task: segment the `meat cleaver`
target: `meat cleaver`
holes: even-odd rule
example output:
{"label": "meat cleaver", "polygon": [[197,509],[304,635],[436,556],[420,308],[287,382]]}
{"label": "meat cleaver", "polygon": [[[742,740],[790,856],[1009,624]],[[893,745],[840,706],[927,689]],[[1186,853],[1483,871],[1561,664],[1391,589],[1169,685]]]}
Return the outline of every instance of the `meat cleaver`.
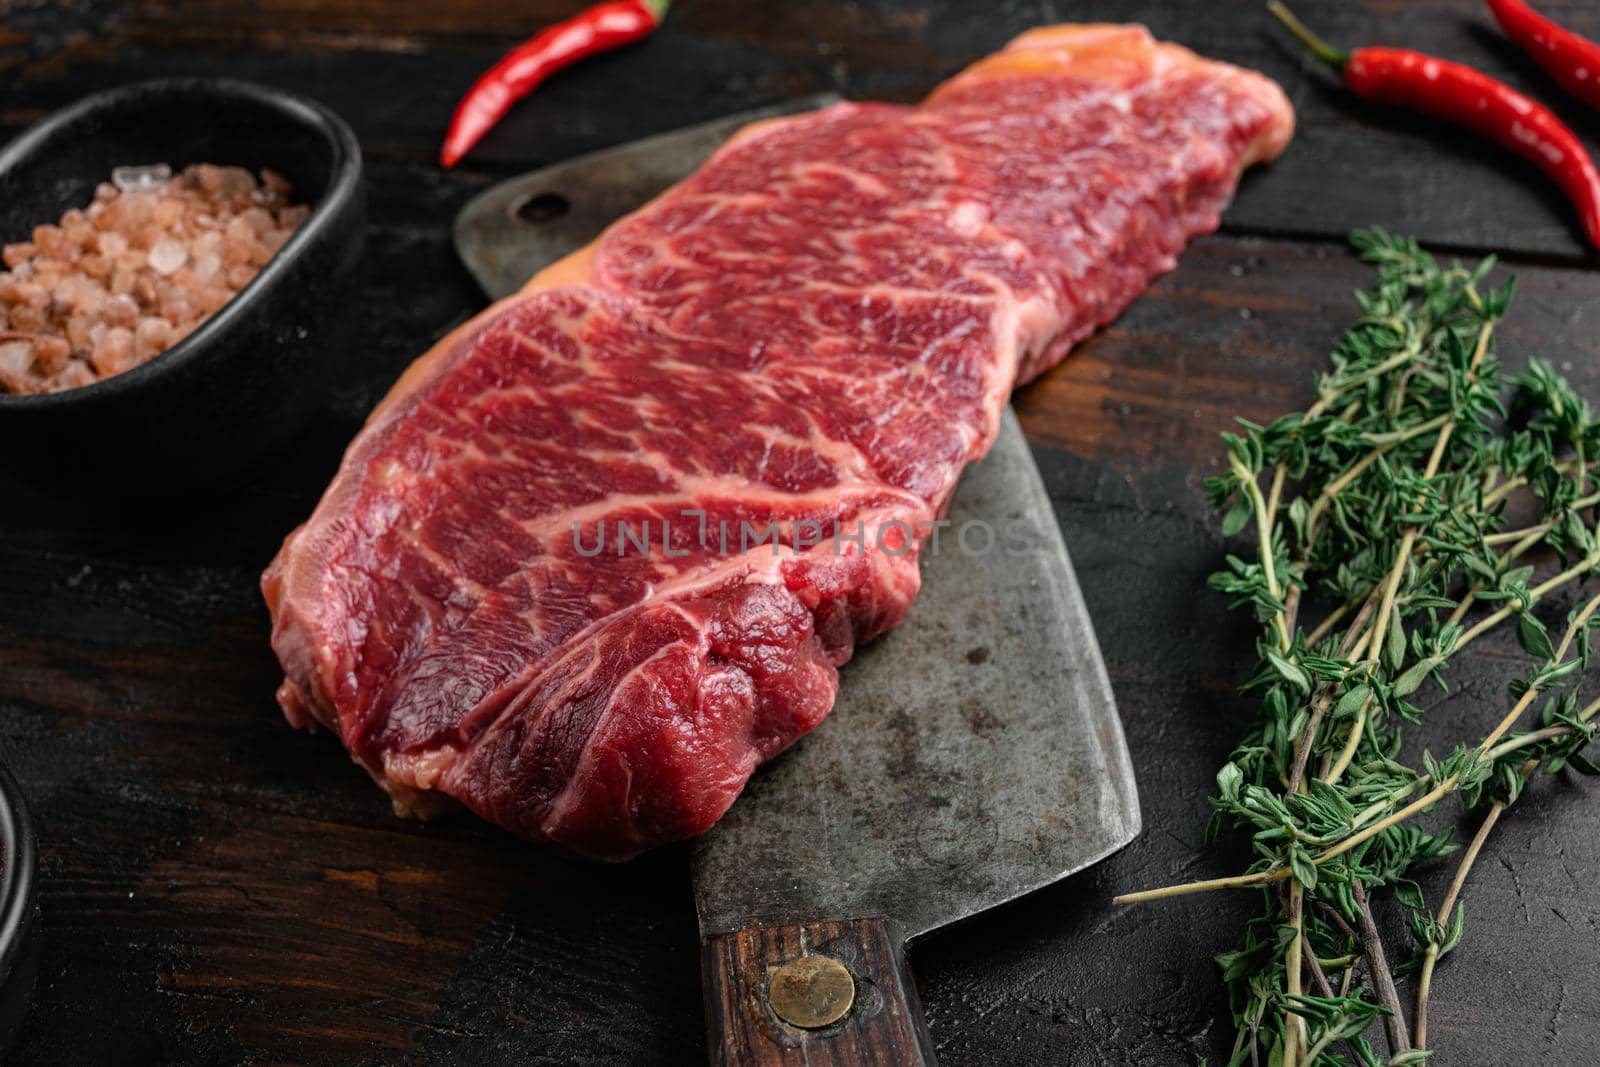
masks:
{"label": "meat cleaver", "polygon": [[[1044,486],[1013,412],[1007,408],[991,453],[963,473],[939,541],[923,549],[923,588],[905,623],[866,647],[843,670],[838,706],[820,727],[755,775],[722,821],[692,845],[695,892],[704,951],[704,988],[714,1064],[919,1066],[935,1059],[906,963],[907,941],[1074,874],[1127,844],[1141,828],[1135,783],[1113,697],[1085,606]],[[595,153],[499,183],[464,206],[455,225],[455,245],[470,271],[493,298],[511,294],[538,269],[592,240],[609,223],[690,173],[730,135],[749,121],[820,107],[833,98],[816,97],[730,117]]]}

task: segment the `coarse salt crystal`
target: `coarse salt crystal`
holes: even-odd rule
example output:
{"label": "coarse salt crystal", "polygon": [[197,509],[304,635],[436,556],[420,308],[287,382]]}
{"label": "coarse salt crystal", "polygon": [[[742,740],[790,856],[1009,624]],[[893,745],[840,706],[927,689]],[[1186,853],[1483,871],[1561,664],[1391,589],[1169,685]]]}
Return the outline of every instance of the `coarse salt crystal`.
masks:
{"label": "coarse salt crystal", "polygon": [[33,243],[44,255],[55,257],[61,257],[66,251],[66,241],[64,233],[59,227],[49,224],[44,224],[35,227],[33,233]]}
{"label": "coarse salt crystal", "polygon": [[248,196],[256,187],[255,177],[248,171],[238,167],[221,167],[220,171],[219,192],[226,197]]}
{"label": "coarse salt crystal", "polygon": [[92,243],[96,236],[96,230],[90,222],[80,212],[77,218],[64,221],[62,228],[67,239],[75,250],[80,250]]}
{"label": "coarse salt crystal", "polygon": [[143,166],[119,166],[112,170],[112,183],[115,189],[124,192],[135,192],[157,188],[171,180],[172,174],[170,166],[164,163]]}
{"label": "coarse salt crystal", "polygon": [[75,307],[80,295],[83,280],[77,275],[69,275],[60,279],[53,287],[53,299],[68,307]]}
{"label": "coarse salt crystal", "polygon": [[138,317],[139,305],[130,295],[118,294],[106,301],[101,312],[102,317],[107,324],[115,326],[125,326],[133,324]]}
{"label": "coarse salt crystal", "polygon": [[287,178],[277,172],[270,169],[264,168],[261,172],[261,178],[264,189],[275,198],[285,198],[291,190],[291,185]]}
{"label": "coarse salt crystal", "polygon": [[66,324],[66,336],[72,347],[79,349],[86,349],[92,347],[94,338],[94,327],[95,319],[88,314],[80,313],[72,316]]}
{"label": "coarse salt crystal", "polygon": [[11,326],[18,331],[32,333],[43,329],[46,322],[46,317],[43,311],[33,306],[24,304],[15,306],[11,309],[10,316]]}
{"label": "coarse salt crystal", "polygon": [[30,308],[42,310],[49,306],[51,299],[50,289],[36,281],[26,281],[19,284],[15,290],[17,302]]}
{"label": "coarse salt crystal", "polygon": [[272,215],[267,211],[259,207],[252,207],[243,212],[239,217],[249,225],[257,236],[264,234],[273,228],[274,222]]}
{"label": "coarse salt crystal", "polygon": [[74,360],[50,382],[49,388],[52,392],[81,387],[92,383],[95,379],[94,373],[88,364]]}
{"label": "coarse salt crystal", "polygon": [[232,296],[230,289],[224,286],[214,286],[200,294],[200,301],[204,314],[209,315],[222,307]]}
{"label": "coarse salt crystal", "polygon": [[171,323],[160,317],[147,317],[139,320],[135,333],[136,351],[143,358],[162,352],[167,346],[171,331]]}
{"label": "coarse salt crystal", "polygon": [[36,247],[31,242],[20,242],[5,246],[3,251],[0,255],[7,267],[14,269],[31,259],[36,253]]}
{"label": "coarse salt crystal", "polygon": [[16,375],[22,375],[30,369],[34,359],[32,345],[27,341],[13,340],[0,343],[0,369]]}
{"label": "coarse salt crystal", "polygon": [[97,284],[85,284],[80,290],[74,310],[79,313],[90,315],[99,315],[107,299],[107,294],[104,288]]}
{"label": "coarse salt crystal", "polygon": [[41,336],[34,339],[34,354],[46,374],[55,374],[64,367],[71,354],[71,345],[66,339],[58,336]]}
{"label": "coarse salt crystal", "polygon": [[255,241],[256,231],[244,217],[236,217],[228,223],[224,230],[225,245],[232,258],[243,259],[247,254],[249,245]]}
{"label": "coarse salt crystal", "polygon": [[118,326],[109,329],[90,357],[100,374],[115,374],[123,369],[132,355],[133,347],[133,332],[126,327]]}
{"label": "coarse salt crystal", "polygon": [[184,205],[180,200],[164,197],[156,202],[152,215],[155,224],[166,230],[171,230],[181,221],[185,213]]}
{"label": "coarse salt crystal", "polygon": [[149,193],[128,193],[115,203],[120,207],[114,224],[121,227],[125,232],[143,230],[148,226],[153,205]]}
{"label": "coarse salt crystal", "polygon": [[153,244],[148,255],[148,261],[151,268],[164,275],[172,274],[184,265],[188,259],[188,252],[184,245],[170,238],[163,238]]}

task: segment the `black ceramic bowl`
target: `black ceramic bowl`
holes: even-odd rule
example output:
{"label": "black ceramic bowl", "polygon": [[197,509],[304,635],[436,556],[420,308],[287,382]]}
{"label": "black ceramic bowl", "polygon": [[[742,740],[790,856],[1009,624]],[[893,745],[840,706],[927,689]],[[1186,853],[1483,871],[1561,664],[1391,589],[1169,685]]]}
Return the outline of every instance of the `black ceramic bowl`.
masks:
{"label": "black ceramic bowl", "polygon": [[28,815],[16,782],[4,767],[0,764],[0,1058],[12,1042],[21,1026],[32,993],[38,962],[36,907],[35,899],[36,845]]}
{"label": "black ceramic bowl", "polygon": [[312,205],[311,215],[249,285],[178,344],[137,368],[73,390],[36,396],[0,395],[0,473],[69,495],[86,490],[177,490],[230,472],[294,437],[336,369],[332,362],[343,349],[333,328],[349,319],[350,292],[364,241],[365,213],[360,149],[349,127],[327,108],[303,97],[246,82],[192,78],[143,82],[96,94],[42,121],[0,151],[0,242],[29,239],[34,225],[57,221],[67,208],[88,205],[96,185],[120,165],[215,163],[277,170],[294,184],[293,201]]}

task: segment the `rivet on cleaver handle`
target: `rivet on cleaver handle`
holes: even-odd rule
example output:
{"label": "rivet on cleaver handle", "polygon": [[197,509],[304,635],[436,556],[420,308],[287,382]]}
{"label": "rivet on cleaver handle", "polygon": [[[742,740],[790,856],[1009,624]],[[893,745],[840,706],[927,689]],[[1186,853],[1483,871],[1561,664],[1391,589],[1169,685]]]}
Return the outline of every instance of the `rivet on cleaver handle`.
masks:
{"label": "rivet on cleaver handle", "polygon": [[709,1047],[716,1067],[927,1067],[935,1062],[914,987],[905,964],[901,935],[882,919],[856,919],[743,930],[710,939],[704,947],[703,964]]}
{"label": "rivet on cleaver handle", "polygon": [[453,231],[457,251],[478,283],[494,300],[510,295],[541,268],[595,239],[606,226],[694,171],[717,148],[743,126],[764,119],[818,109],[839,100],[836,94],[818,94],[736,114],[595,152],[500,182],[476,196],[458,214]]}

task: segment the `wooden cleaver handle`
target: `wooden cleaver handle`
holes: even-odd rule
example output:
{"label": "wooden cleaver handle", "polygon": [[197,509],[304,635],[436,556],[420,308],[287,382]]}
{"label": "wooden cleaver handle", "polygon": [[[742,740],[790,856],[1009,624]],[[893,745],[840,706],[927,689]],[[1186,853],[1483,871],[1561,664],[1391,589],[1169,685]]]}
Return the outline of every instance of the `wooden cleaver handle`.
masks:
{"label": "wooden cleaver handle", "polygon": [[929,1067],[935,1063],[916,992],[905,964],[901,938],[894,936],[883,919],[872,918],[748,929],[710,939],[704,949],[703,972],[711,1062],[719,1067]]}

